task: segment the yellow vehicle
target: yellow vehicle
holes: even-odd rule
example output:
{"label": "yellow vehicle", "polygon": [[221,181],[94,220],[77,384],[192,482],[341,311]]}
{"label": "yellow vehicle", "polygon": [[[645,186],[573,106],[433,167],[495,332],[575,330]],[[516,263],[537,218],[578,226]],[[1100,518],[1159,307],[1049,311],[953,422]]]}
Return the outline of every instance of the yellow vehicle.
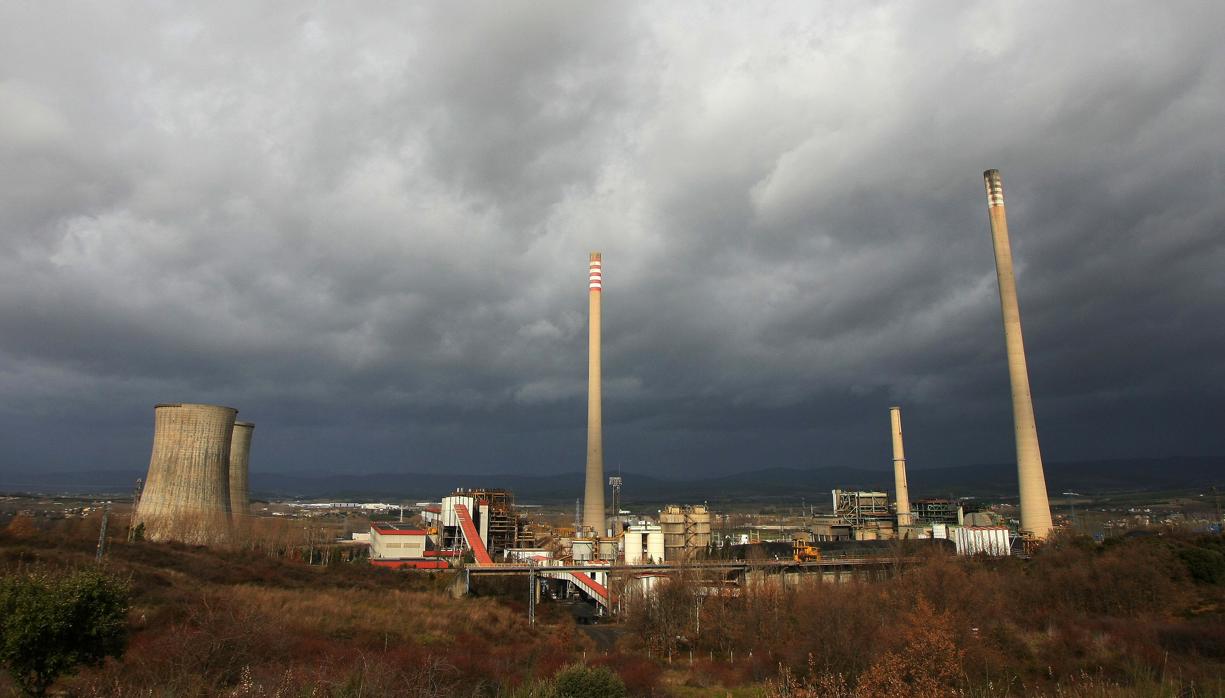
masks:
{"label": "yellow vehicle", "polygon": [[804,540],[800,539],[793,539],[793,557],[795,561],[800,562],[818,561],[822,559],[821,554],[819,549],[814,547]]}

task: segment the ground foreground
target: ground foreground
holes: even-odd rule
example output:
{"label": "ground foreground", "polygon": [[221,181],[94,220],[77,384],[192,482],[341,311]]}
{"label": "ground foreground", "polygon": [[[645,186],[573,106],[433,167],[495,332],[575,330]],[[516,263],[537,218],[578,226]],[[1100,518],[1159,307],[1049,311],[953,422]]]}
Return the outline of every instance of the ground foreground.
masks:
{"label": "ground foreground", "polygon": [[[478,598],[452,598],[452,574],[396,573],[350,562],[313,566],[255,551],[229,551],[160,544],[114,542],[102,567],[130,584],[129,643],[123,656],[58,680],[52,691],[91,696],[548,696],[557,693],[550,678],[574,663],[610,666],[633,695],[724,696],[1020,696],[1225,696],[1225,544],[1219,539],[1168,534],[1099,545],[1083,539],[1058,539],[1030,560],[967,560],[938,555],[873,581],[756,585],[740,593],[709,594],[695,577],[663,585],[655,598],[627,602],[619,630],[596,637],[578,631],[567,613],[544,603],[537,626],[526,624],[526,594],[513,583]],[[9,525],[0,535],[0,575],[63,571],[96,565],[89,538]],[[15,690],[0,677],[0,695]]]}

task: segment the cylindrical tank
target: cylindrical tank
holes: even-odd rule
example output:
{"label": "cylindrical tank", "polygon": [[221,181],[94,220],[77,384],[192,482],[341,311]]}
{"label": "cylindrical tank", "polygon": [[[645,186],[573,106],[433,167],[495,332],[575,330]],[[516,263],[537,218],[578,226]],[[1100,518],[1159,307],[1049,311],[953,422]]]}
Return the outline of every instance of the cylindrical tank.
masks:
{"label": "cylindrical tank", "polygon": [[624,555],[624,560],[626,564],[641,564],[643,556],[643,532],[636,527],[631,527],[623,533]]}
{"label": "cylindrical tank", "polygon": [[229,488],[231,516],[236,522],[250,514],[249,498],[249,456],[254,427],[252,423],[235,421],[234,425],[229,456]]}
{"label": "cylindrical tank", "polygon": [[152,453],[148,473],[135,518],[137,526],[143,525],[143,536],[150,540],[176,540],[192,544],[208,544],[224,542],[230,535],[230,504],[229,481],[230,451],[237,409],[205,404],[175,403],[155,405],[155,429]]}
{"label": "cylindrical tank", "polygon": [[705,505],[694,505],[687,513],[687,546],[695,550],[707,548],[711,544],[712,528],[712,514]]}
{"label": "cylindrical tank", "polygon": [[648,527],[645,535],[648,561],[655,563],[661,563],[665,561],[665,551],[664,536],[661,528],[657,526]]}
{"label": "cylindrical tank", "polygon": [[685,545],[685,511],[678,505],[666,505],[659,515],[659,522],[664,547],[668,553],[667,560],[678,560],[682,556]]}

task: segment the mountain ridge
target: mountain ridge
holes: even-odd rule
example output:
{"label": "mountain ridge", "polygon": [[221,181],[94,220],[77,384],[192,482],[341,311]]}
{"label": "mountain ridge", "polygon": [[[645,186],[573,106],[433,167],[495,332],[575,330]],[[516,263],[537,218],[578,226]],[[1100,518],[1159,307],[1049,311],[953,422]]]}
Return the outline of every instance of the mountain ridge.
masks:
{"label": "mountain ridge", "polygon": [[[562,503],[571,501],[582,491],[583,473],[575,472],[547,475],[501,474],[388,473],[308,475],[252,472],[250,478],[253,497],[300,498],[436,500],[456,488],[496,487],[513,490],[520,502]],[[826,499],[833,488],[893,490],[893,471],[860,469],[847,466],[828,466],[812,468],[772,467],[717,476],[674,480],[624,471],[623,501],[638,503],[729,501],[736,499]],[[1048,463],[1045,468],[1049,493],[1075,490],[1084,495],[1115,491],[1195,488],[1225,483],[1225,456],[1110,459]],[[1016,469],[1013,463],[911,469],[908,474],[911,497],[971,496],[1016,497]],[[0,492],[129,494],[144,471],[81,471],[0,476]]]}

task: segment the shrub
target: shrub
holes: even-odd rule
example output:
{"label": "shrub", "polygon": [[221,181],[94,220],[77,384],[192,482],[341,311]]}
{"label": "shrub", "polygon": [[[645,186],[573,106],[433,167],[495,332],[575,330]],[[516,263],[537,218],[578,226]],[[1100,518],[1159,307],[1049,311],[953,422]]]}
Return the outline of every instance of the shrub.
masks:
{"label": "shrub", "polygon": [[962,673],[961,664],[962,651],[957,645],[949,614],[936,613],[925,599],[920,599],[914,611],[906,615],[898,637],[902,644],[901,648],[885,651],[860,678],[855,694],[869,698],[907,695],[916,698],[935,698],[952,694]]}
{"label": "shrub", "polygon": [[1208,584],[1225,585],[1225,554],[1217,551],[1204,548],[1188,546],[1179,551],[1179,555],[1185,565],[1191,577],[1198,582]]}
{"label": "shrub", "polygon": [[126,621],[129,593],[127,585],[93,569],[83,569],[67,576],[54,579],[46,575],[30,574],[0,579],[0,660],[20,688],[33,695],[42,695],[59,676],[70,672],[78,665],[98,665],[108,656],[119,657],[125,648],[127,636]]}
{"label": "shrub", "polygon": [[619,652],[597,658],[591,663],[595,666],[602,666],[614,671],[624,684],[627,692],[635,696],[651,696],[657,693],[662,670],[656,663],[641,655],[631,654],[625,654]]}
{"label": "shrub", "polygon": [[613,698],[624,697],[628,695],[625,685],[617,675],[606,667],[588,667],[577,663],[563,670],[554,678],[555,688],[557,698]]}

